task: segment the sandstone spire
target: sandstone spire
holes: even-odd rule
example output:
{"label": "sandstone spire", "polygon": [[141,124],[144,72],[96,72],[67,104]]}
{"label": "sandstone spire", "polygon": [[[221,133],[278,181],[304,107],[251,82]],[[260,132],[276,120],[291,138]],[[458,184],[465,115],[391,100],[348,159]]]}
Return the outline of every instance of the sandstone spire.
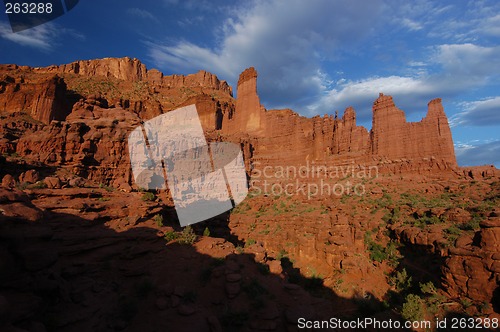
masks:
{"label": "sandstone spire", "polygon": [[445,113],[441,104],[441,99],[435,99],[428,103],[428,112],[425,118],[418,122],[406,122],[404,112],[397,108],[394,104],[392,97],[386,96],[381,93],[378,99],[374,102],[373,109],[373,117],[372,128],[370,138],[371,142],[371,153],[377,156],[390,159],[411,159],[434,158],[444,162],[453,167],[457,166],[451,133]]}
{"label": "sandstone spire", "polygon": [[234,133],[239,132],[245,132],[251,134],[258,135],[264,132],[265,128],[265,109],[260,103],[257,93],[257,73],[254,67],[250,67],[242,72],[240,75],[237,88],[237,96],[235,108],[235,113],[231,125],[230,132]]}

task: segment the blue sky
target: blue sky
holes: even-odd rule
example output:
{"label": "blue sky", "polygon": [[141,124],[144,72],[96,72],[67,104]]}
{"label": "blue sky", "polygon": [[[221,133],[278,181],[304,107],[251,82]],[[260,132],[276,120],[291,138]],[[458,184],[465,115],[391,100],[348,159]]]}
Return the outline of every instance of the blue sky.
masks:
{"label": "blue sky", "polygon": [[343,111],[347,106],[355,106],[359,124],[371,128],[371,105],[380,92],[392,95],[398,107],[406,112],[408,120],[419,121],[425,114],[429,100],[440,96],[450,120],[459,165],[500,164],[500,1],[456,1],[326,0],[300,1],[296,0],[256,1],[153,0],[139,1],[120,0],[82,1],[71,11],[50,23],[15,34],[11,32],[4,10],[0,15],[0,62],[36,66],[67,63],[82,59],[128,56],[138,58],[150,68],[156,68],[167,74],[189,74],[202,69],[210,71],[234,86],[240,72],[251,65],[259,72],[259,94],[266,109],[289,107],[305,116]]}

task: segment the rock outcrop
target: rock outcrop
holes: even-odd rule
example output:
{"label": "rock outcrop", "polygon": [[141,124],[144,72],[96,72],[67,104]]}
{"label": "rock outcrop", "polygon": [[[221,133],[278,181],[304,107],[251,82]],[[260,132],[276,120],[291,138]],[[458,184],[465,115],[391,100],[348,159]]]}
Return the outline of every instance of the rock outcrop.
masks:
{"label": "rock outcrop", "polygon": [[32,81],[23,77],[17,79],[5,74],[0,80],[0,111],[9,112],[26,112],[34,119],[49,125],[52,120],[64,120],[71,110],[66,99],[67,89],[64,79],[56,75],[54,75],[46,79]]}
{"label": "rock outcrop", "polygon": [[356,112],[351,106],[347,108],[342,117],[327,115],[321,117],[305,118],[289,110],[266,110],[260,103],[257,91],[257,73],[254,68],[248,68],[240,75],[235,110],[222,126],[222,132],[239,139],[251,136],[249,143],[253,152],[253,159],[263,167],[281,165],[303,165],[307,162],[316,161],[326,166],[353,163],[357,165],[375,164],[384,164],[383,168],[390,172],[422,171],[429,168],[429,164],[437,165],[436,170],[457,168],[451,132],[440,99],[435,99],[428,103],[428,113],[422,121],[414,123],[406,121],[405,114],[395,106],[392,97],[381,94],[373,106],[373,125],[370,132],[365,128],[356,124]]}
{"label": "rock outcrop", "polygon": [[405,113],[396,107],[391,96],[386,96],[381,93],[379,97],[375,102],[373,106],[373,121],[371,135],[371,153],[381,158],[392,159],[414,159],[433,158],[444,162],[453,168],[457,166],[451,133],[448,122],[441,103],[441,99],[434,99],[428,103],[428,111],[426,117],[417,123],[406,123]]}
{"label": "rock outcrop", "polygon": [[493,215],[479,224],[481,228],[476,234],[476,238],[465,241],[458,242],[456,248],[450,248],[450,255],[447,259],[443,267],[444,284],[448,293],[455,298],[462,298],[466,297],[473,300],[488,303],[493,303],[494,306],[498,306],[498,294],[500,282],[500,218],[497,213],[493,213]]}
{"label": "rock outcrop", "polygon": [[262,136],[266,130],[266,121],[265,108],[260,104],[260,100],[257,94],[257,72],[252,66],[241,73],[238,81],[237,92],[237,96],[234,116],[228,124],[228,132],[253,135]]}
{"label": "rock outcrop", "polygon": [[95,60],[84,60],[78,61],[68,64],[57,66],[53,66],[45,68],[36,68],[43,72],[47,71],[51,72],[75,74],[88,77],[100,76],[108,78],[112,77],[117,79],[135,82],[145,79],[147,70],[145,65],[141,63],[138,59],[133,59],[126,57],[122,58],[107,58]]}

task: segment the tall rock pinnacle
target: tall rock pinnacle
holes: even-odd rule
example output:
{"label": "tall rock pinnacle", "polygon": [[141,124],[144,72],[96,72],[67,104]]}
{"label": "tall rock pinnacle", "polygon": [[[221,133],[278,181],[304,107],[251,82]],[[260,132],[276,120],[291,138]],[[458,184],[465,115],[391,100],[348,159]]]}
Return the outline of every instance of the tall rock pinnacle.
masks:
{"label": "tall rock pinnacle", "polygon": [[257,72],[252,66],[241,73],[239,79],[237,89],[237,96],[235,108],[235,113],[232,124],[231,132],[246,132],[252,134],[257,134],[262,133],[265,129],[265,110],[263,106],[261,106],[259,98],[257,94]]}
{"label": "tall rock pinnacle", "polygon": [[441,99],[434,99],[428,103],[428,111],[426,117],[419,122],[411,123],[406,122],[404,112],[397,108],[394,104],[391,96],[386,96],[381,93],[378,99],[374,102],[373,109],[373,120],[371,134],[371,154],[390,159],[410,159],[433,158],[441,160],[453,167],[457,165],[454,150],[452,138],[447,118],[445,114],[441,103]]}

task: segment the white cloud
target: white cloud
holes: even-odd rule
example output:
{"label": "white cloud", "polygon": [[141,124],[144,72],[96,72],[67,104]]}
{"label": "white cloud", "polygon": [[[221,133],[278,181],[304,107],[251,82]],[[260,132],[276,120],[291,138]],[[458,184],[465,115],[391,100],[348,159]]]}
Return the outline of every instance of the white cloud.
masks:
{"label": "white cloud", "polygon": [[127,8],[127,13],[132,16],[138,17],[139,18],[153,21],[158,23],[159,21],[152,13],[146,10],[138,8],[129,8],[128,10]]}
{"label": "white cloud", "polygon": [[[447,25],[448,40],[470,40],[474,26],[480,21],[464,22],[456,19],[457,6],[453,5],[441,5],[425,0],[402,4],[396,1],[335,1],[320,0],[309,2],[276,0],[272,1],[252,1],[247,7],[227,11],[232,14],[219,27],[215,27],[219,43],[210,47],[202,47],[187,41],[167,44],[148,42],[149,54],[155,65],[170,72],[191,72],[201,69],[209,70],[234,85],[240,72],[250,66],[255,66],[261,78],[259,82],[259,93],[267,108],[291,107],[300,113],[323,114],[352,105],[357,109],[359,119],[366,121],[371,118],[371,104],[380,92],[393,95],[398,106],[408,112],[425,111],[427,101],[437,97],[455,97],[472,89],[483,86],[500,77],[500,46],[482,46],[473,42],[444,43],[424,47],[417,44],[409,57],[403,59],[391,42],[384,39],[385,17],[397,17],[389,22],[405,29],[409,29],[426,37]],[[337,73],[330,73],[335,77],[333,81],[325,67],[340,59],[351,56],[357,52],[366,52],[359,59],[371,52],[390,54],[396,63],[391,65],[391,74],[374,76],[378,71],[375,67],[364,77],[354,80]],[[387,51],[383,43],[375,45],[383,51],[364,49],[364,42],[368,46],[372,40],[390,43]],[[485,13],[468,12],[467,17],[476,18]]]}
{"label": "white cloud", "polygon": [[[429,100],[435,94],[433,87],[427,84],[425,79],[399,76],[390,76],[388,77],[375,77],[354,81],[350,81],[340,84],[338,88],[331,90],[316,103],[309,106],[308,111],[311,114],[318,114],[325,110],[332,110],[332,107],[344,109],[349,106],[355,106],[358,115],[358,119],[366,121],[371,118],[371,109],[359,107],[362,105],[370,105],[378,96],[380,92],[389,95],[395,96],[395,102],[400,108],[412,103],[424,110],[425,104],[422,105],[423,96]],[[403,104],[397,101],[405,100]]]}
{"label": "white cloud", "polygon": [[464,102],[459,105],[465,110],[457,114],[450,119],[450,123],[452,127],[459,125],[484,126],[498,126],[500,123],[500,95],[495,97],[492,97],[481,100],[470,102]]}
{"label": "white cloud", "polygon": [[329,110],[333,107],[342,109],[348,106],[354,106],[360,119],[365,121],[371,118],[371,110],[367,107],[361,109],[360,105],[370,105],[380,92],[395,96],[397,106],[410,113],[418,110],[425,111],[425,102],[437,97],[456,96],[472,88],[487,84],[491,78],[500,78],[500,60],[498,56],[500,52],[500,47],[483,47],[471,44],[446,44],[435,47],[435,51],[430,59],[426,59],[426,63],[438,66],[431,74],[421,62],[414,62],[413,65],[424,67],[413,76],[405,76],[393,75],[385,77],[371,77],[354,81],[344,81],[318,99],[316,103],[310,104],[307,111],[311,114],[318,114]]}
{"label": "white cloud", "polygon": [[21,32],[13,33],[9,25],[0,21],[0,36],[5,39],[9,40],[20,45],[27,46],[40,49],[41,50],[47,51],[51,50],[53,43],[54,39],[59,35],[59,31],[57,29],[53,24],[49,23],[38,26]]}
{"label": "white cloud", "polygon": [[66,34],[81,40],[85,40],[85,36],[82,34],[71,29],[63,28],[51,22],[40,25],[30,29],[15,33],[13,33],[9,25],[0,21],[0,37],[20,45],[35,48],[45,52],[50,52],[56,46],[61,35]]}
{"label": "white cloud", "polygon": [[451,74],[457,74],[464,75],[476,77],[486,77],[490,75],[500,75],[500,57],[497,55],[500,54],[500,46],[486,47],[469,43],[463,44],[447,44],[441,45],[436,48],[437,52],[434,61],[442,65],[443,69]]}
{"label": "white cloud", "polygon": [[223,34],[220,44],[213,49],[204,48],[182,40],[174,45],[169,45],[148,43],[150,56],[156,65],[163,68],[169,68],[176,72],[180,70],[188,71],[202,68],[213,72],[234,84],[239,73],[246,68],[252,66],[256,67],[260,76],[266,78],[259,83],[260,96],[273,106],[279,106],[294,95],[297,99],[295,103],[305,105],[311,102],[317,94],[325,89],[325,76],[320,64],[323,59],[336,56],[341,45],[346,48],[360,41],[371,33],[381,9],[380,1],[337,1],[321,0],[305,2],[297,0],[289,1],[278,0],[272,2],[256,0],[251,8],[238,10],[235,15],[227,19],[217,31]]}
{"label": "white cloud", "polygon": [[409,29],[409,30],[413,31],[417,31],[422,29],[424,27],[419,23],[417,22],[407,18],[403,18],[401,21],[401,24]]}
{"label": "white cloud", "polygon": [[480,25],[479,31],[480,31],[488,35],[499,37],[500,37],[500,14],[497,14],[497,15],[490,17],[483,21]]}
{"label": "white cloud", "polygon": [[499,168],[500,168],[500,140],[495,140],[489,142],[477,144],[477,142],[457,144],[455,146],[455,151],[457,159],[458,165],[463,166],[490,165],[492,164]]}

